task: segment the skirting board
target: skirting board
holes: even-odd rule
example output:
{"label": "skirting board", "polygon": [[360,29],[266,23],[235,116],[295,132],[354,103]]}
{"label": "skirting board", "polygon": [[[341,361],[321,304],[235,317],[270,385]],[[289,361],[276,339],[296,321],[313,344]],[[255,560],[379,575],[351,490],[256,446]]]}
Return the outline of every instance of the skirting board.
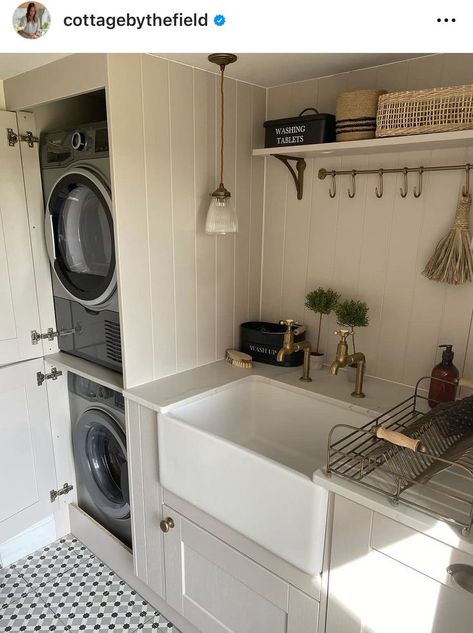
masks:
{"label": "skirting board", "polygon": [[58,536],[56,530],[55,520],[53,515],[51,515],[15,536],[0,544],[0,567],[6,567],[15,562],[31,554],[35,551],[50,544],[55,541]]}
{"label": "skirting board", "polygon": [[197,629],[174,610],[160,597],[146,586],[134,573],[133,555],[129,548],[97,522],[74,504],[69,505],[71,533],[87,547],[101,560],[164,616],[174,624],[183,633],[200,633]]}

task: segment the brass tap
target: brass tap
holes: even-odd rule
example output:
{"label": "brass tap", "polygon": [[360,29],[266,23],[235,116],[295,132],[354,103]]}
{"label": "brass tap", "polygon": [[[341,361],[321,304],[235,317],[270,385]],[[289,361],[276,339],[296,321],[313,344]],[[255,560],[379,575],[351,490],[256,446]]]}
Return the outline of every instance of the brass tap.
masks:
{"label": "brass tap", "polygon": [[354,397],[361,398],[365,397],[363,390],[363,379],[366,360],[364,354],[359,352],[351,354],[348,354],[348,347],[347,338],[351,333],[350,331],[342,329],[333,333],[341,337],[337,347],[336,358],[330,368],[330,373],[334,376],[338,374],[338,370],[348,365],[355,364],[357,365],[356,369],[355,390],[351,395]]}
{"label": "brass tap", "polygon": [[278,352],[277,357],[277,362],[283,362],[287,355],[303,350],[304,354],[303,374],[300,378],[301,381],[307,382],[311,382],[310,373],[310,364],[311,346],[309,341],[294,342],[294,333],[296,336],[305,332],[305,326],[291,319],[280,321],[280,325],[286,325],[288,330],[284,333],[283,346]]}

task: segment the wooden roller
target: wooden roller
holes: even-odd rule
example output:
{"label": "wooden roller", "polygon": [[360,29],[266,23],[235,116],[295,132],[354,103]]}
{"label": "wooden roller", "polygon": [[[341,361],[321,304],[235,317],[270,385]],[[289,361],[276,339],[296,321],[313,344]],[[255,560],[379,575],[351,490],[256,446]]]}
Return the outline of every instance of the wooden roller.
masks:
{"label": "wooden roller", "polygon": [[421,440],[411,438],[404,434],[396,431],[389,430],[383,427],[376,427],[373,431],[377,438],[385,440],[397,446],[408,448],[415,452],[422,452],[424,449]]}
{"label": "wooden roller", "polygon": [[457,382],[458,386],[462,387],[466,387],[470,389],[473,389],[473,379],[463,378],[459,378]]}

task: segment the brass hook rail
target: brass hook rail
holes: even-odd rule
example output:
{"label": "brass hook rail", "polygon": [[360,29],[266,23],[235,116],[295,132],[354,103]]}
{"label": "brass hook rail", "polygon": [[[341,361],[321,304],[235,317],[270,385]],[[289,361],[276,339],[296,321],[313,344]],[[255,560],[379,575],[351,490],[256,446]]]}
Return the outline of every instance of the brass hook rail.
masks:
{"label": "brass hook rail", "polygon": [[473,164],[466,163],[459,165],[451,165],[433,166],[427,167],[423,166],[419,167],[407,167],[375,169],[347,170],[332,170],[320,169],[318,173],[318,179],[323,180],[329,176],[332,178],[332,186],[330,190],[330,197],[335,197],[334,193],[336,192],[335,183],[336,176],[350,176],[352,179],[352,189],[349,193],[351,199],[356,191],[354,184],[354,177],[362,175],[377,175],[379,178],[379,190],[377,187],[376,194],[379,199],[382,195],[382,179],[385,174],[402,174],[404,178],[404,186],[401,190],[402,197],[407,197],[407,175],[415,172],[418,176],[418,186],[414,190],[414,195],[417,199],[422,193],[422,175],[427,172],[456,171],[465,171],[466,175],[466,184],[463,189],[464,193],[469,193],[469,180],[470,170],[473,169]]}

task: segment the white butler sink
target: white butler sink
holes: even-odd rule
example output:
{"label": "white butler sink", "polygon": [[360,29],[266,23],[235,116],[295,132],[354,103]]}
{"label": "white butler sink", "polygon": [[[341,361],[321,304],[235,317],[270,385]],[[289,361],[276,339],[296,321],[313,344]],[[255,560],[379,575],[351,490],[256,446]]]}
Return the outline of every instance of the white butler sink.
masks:
{"label": "white butler sink", "polygon": [[326,463],[327,434],[334,424],[345,422],[360,426],[372,417],[342,403],[261,377],[252,376],[178,405],[159,415],[159,450],[161,483],[167,489],[236,530],[308,574],[314,575],[321,572],[328,496],[326,490],[312,482],[312,473]]}

